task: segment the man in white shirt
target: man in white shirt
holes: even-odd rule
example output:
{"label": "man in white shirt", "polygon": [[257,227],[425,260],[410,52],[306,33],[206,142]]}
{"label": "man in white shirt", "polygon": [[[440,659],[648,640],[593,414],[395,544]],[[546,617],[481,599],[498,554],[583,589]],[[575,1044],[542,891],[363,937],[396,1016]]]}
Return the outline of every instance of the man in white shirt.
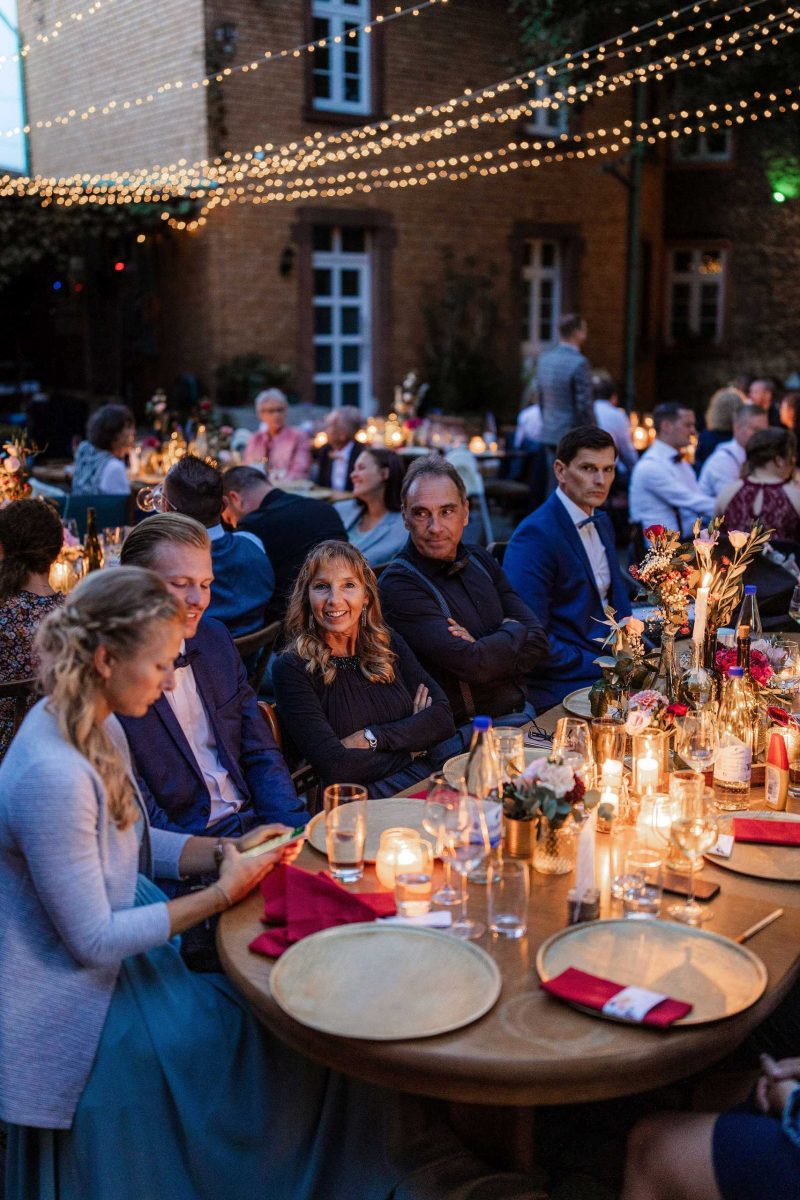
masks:
{"label": "man in white shirt", "polygon": [[615,443],[618,456],[618,473],[621,462],[625,474],[631,471],[638,461],[638,455],[632,440],[630,420],[626,410],[618,408],[618,394],[616,385],[610,375],[604,371],[599,371],[592,376],[595,421],[599,427],[611,435]]}
{"label": "man in white shirt", "polygon": [[645,530],[654,524],[676,530],[687,538],[697,517],[708,521],[714,514],[714,499],[700,487],[692,467],[681,454],[691,443],[696,431],[695,413],[678,402],[659,404],[652,414],[657,437],[632,470],[629,494],[630,517]]}
{"label": "man in white shirt", "polygon": [[756,404],[747,404],[740,409],[734,418],[733,429],[733,438],[720,444],[704,463],[699,478],[700,487],[715,499],[727,485],[739,479],[741,471],[746,459],[746,445],[755,432],[768,427],[768,413]]}

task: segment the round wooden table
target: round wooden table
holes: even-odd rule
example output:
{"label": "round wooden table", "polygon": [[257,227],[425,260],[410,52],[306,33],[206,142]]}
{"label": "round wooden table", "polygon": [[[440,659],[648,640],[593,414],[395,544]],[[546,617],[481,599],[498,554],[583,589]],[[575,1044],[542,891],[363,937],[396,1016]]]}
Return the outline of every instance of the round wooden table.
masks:
{"label": "round wooden table", "polygon": [[[540,990],[534,961],[539,943],[566,924],[566,895],[572,877],[547,877],[533,871],[528,934],[517,942],[482,936],[479,944],[496,960],[503,977],[502,993],[495,1007],[480,1020],[456,1032],[439,1037],[398,1042],[373,1042],[333,1037],[305,1027],[286,1015],[272,999],[269,986],[271,961],[247,948],[261,930],[262,897],[256,893],[221,917],[217,945],[226,971],[247,997],[261,1020],[288,1045],[318,1062],[367,1081],[403,1091],[457,1102],[497,1106],[535,1106],[599,1100],[646,1091],[689,1075],[722,1058],[761,1023],[788,991],[797,973],[800,942],[800,886],[766,882],[707,866],[703,876],[720,883],[720,895],[710,903],[715,917],[708,928],[731,938],[780,905],[785,915],[747,943],[768,967],[769,983],[763,998],[749,1010],[720,1022],[692,1028],[657,1031],[615,1024],[574,1010]],[[326,868],[326,859],[306,845],[297,864],[313,872]],[[470,912],[481,918],[485,901],[485,888],[471,884]],[[356,890],[378,890],[374,872],[370,867]],[[608,839],[598,835],[598,851],[601,857]]]}

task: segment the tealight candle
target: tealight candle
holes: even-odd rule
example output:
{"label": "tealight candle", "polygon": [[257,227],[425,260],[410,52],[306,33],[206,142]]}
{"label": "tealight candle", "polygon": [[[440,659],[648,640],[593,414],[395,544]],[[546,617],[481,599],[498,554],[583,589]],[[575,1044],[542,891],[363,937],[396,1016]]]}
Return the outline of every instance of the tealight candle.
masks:
{"label": "tealight candle", "polygon": [[420,843],[420,833],[410,828],[396,827],[384,831],[381,836],[375,864],[377,878],[383,887],[393,890],[395,886],[395,877],[397,873],[409,873],[422,871],[424,863],[423,852]]}
{"label": "tealight candle", "polygon": [[607,804],[611,806],[616,817],[619,810],[619,792],[615,789],[609,786],[604,786],[600,799],[599,805]]}
{"label": "tealight candle", "polygon": [[474,454],[480,454],[486,451],[486,444],[484,439],[479,436],[473,436],[469,442],[469,450]]}
{"label": "tealight candle", "polygon": [[655,790],[657,786],[659,777],[659,764],[657,759],[649,755],[640,757],[637,761],[637,781],[639,793],[643,793]]}
{"label": "tealight candle", "polygon": [[601,784],[618,792],[622,782],[623,772],[623,765],[622,761],[614,759],[607,759],[603,764],[602,769]]}

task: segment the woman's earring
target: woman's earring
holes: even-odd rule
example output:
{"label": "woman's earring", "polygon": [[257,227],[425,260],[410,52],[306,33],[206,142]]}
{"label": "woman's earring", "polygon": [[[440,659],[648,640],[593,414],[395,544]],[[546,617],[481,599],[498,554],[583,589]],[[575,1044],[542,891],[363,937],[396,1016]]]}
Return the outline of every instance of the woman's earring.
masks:
{"label": "woman's earring", "polygon": [[362,610],[361,621],[362,627],[366,627],[367,623],[367,606],[365,605]]}

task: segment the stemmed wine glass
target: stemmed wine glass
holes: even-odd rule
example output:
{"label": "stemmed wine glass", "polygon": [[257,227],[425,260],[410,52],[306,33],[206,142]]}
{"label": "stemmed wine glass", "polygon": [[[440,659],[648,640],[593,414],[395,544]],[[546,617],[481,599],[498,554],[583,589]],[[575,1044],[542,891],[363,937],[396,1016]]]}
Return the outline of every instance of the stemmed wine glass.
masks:
{"label": "stemmed wine glass", "polygon": [[564,764],[570,766],[582,779],[587,789],[594,785],[594,757],[590,726],[586,720],[569,716],[558,719],[553,739],[553,753],[559,755]]}
{"label": "stemmed wine glass", "polygon": [[675,920],[695,926],[710,918],[712,914],[704,910],[694,899],[695,882],[694,863],[715,843],[718,833],[718,823],[706,804],[705,804],[693,814],[677,818],[672,824],[670,838],[672,843],[680,853],[691,860],[692,868],[687,877],[688,896],[685,904],[672,905],[667,912]]}
{"label": "stemmed wine glass", "polygon": [[719,752],[719,734],[715,714],[710,708],[688,712],[679,724],[676,732],[675,749],[680,758],[696,773],[702,773],[710,768],[715,762]]}
{"label": "stemmed wine glass", "polygon": [[445,817],[463,801],[463,792],[458,786],[450,783],[442,773],[436,773],[431,777],[423,810],[422,824],[424,829],[436,839],[435,854],[443,860],[445,875],[445,884],[432,897],[432,901],[442,906],[451,906],[459,903],[459,896],[452,884],[450,859],[444,855],[444,847],[447,833]]}
{"label": "stemmed wine glass", "polygon": [[445,834],[442,857],[451,862],[452,866],[461,877],[461,909],[458,918],[450,928],[450,933],[467,940],[475,940],[485,932],[485,925],[470,919],[467,915],[468,887],[467,876],[480,865],[490,852],[489,837],[482,802],[464,794],[456,805],[446,811],[444,816]]}

